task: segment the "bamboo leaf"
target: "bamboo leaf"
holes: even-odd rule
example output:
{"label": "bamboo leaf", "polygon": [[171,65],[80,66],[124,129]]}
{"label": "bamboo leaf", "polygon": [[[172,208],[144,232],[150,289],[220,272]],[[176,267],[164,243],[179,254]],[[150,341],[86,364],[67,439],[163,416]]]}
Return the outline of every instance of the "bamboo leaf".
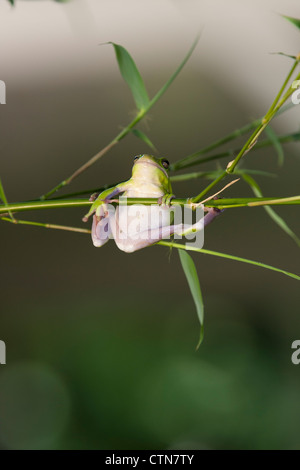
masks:
{"label": "bamboo leaf", "polygon": [[179,250],[179,255],[182,266],[195,304],[200,325],[200,335],[198,343],[195,350],[197,350],[201,344],[203,340],[204,332],[204,328],[203,324],[204,320],[204,308],[202,295],[200,285],[198,278],[197,271],[194,263],[191,257],[187,252],[183,250]]}
{"label": "bamboo leaf", "polygon": [[273,129],[269,126],[267,126],[265,130],[265,132],[275,149],[277,153],[278,157],[278,165],[281,166],[283,165],[284,161],[284,154],[283,149],[280,142],[279,138]]}
{"label": "bamboo leaf", "polygon": [[[300,248],[300,240],[297,236],[290,228],[287,224],[271,207],[268,206],[264,207],[264,208],[274,222],[294,240]],[[258,184],[257,183],[250,175],[242,174],[242,176],[245,182],[250,186],[253,191],[254,194],[259,197],[263,197],[261,190]]]}
{"label": "bamboo leaf", "polygon": [[115,52],[121,75],[124,79],[128,85],[131,91],[136,105],[139,111],[146,109],[149,104],[149,98],[142,78],[139,72],[135,63],[132,58],[128,52],[123,46],[110,42],[109,44],[113,45]]}
{"label": "bamboo leaf", "polygon": [[300,20],[295,18],[283,15],[280,15],[284,18],[290,22],[294,25],[299,29],[300,29]]}
{"label": "bamboo leaf", "polygon": [[[209,179],[213,179],[219,176],[222,172],[222,170],[213,170],[215,171],[198,172],[186,173],[179,175],[171,176],[170,178],[171,182],[179,182],[184,181],[201,178]],[[238,175],[244,173],[255,174],[268,177],[273,177],[273,178],[277,177],[277,175],[272,173],[260,170],[244,169],[242,170],[236,170],[234,175]]]}
{"label": "bamboo leaf", "polygon": [[143,132],[138,129],[132,129],[132,131],[131,131],[136,137],[140,139],[149,146],[152,150],[156,151],[156,149],[154,145],[150,140]]}
{"label": "bamboo leaf", "polygon": [[267,177],[277,178],[277,174],[272,173],[268,172],[262,170],[248,169],[243,168],[242,170],[236,170],[235,173],[237,175],[248,174],[252,174],[259,175]]}
{"label": "bamboo leaf", "polygon": [[[40,197],[41,200],[45,200],[65,186],[69,184],[77,177],[89,168],[109,151],[114,146],[130,132],[143,118],[146,114],[169,87],[175,79],[186,63],[197,45],[199,38],[197,37],[187,54],[179,66],[170,78],[154,97],[150,102],[141,77],[138,72],[140,79],[137,81],[141,84],[141,89],[144,90],[142,102],[144,103],[148,103],[145,109],[141,109],[136,117],[123,129],[118,134],[110,143],[82,165],[67,178],[62,181],[45,194]],[[134,68],[137,69],[133,61]],[[137,74],[134,74],[137,79]]]}

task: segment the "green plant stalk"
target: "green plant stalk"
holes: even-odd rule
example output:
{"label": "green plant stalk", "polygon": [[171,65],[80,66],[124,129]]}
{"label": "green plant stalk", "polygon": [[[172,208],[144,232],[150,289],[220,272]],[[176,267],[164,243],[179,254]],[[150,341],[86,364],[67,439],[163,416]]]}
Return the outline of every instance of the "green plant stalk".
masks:
{"label": "green plant stalk", "polygon": [[[1,178],[0,181],[0,201],[2,198],[3,204],[4,202],[5,207],[8,207],[8,204],[4,189],[2,183]],[[8,214],[12,222],[16,221],[15,220],[13,215],[11,211],[8,208]]]}
{"label": "green plant stalk", "polygon": [[157,244],[174,248],[197,252],[201,253],[215,256],[245,263],[250,264],[271,270],[284,274],[288,276],[297,280],[300,280],[300,276],[278,268],[272,266],[267,264],[239,257],[218,252],[195,247],[193,246],[186,246],[182,244],[163,241],[157,242]]}
{"label": "green plant stalk", "polygon": [[269,110],[271,113],[279,101],[284,91],[294,72],[298,64],[300,59],[296,58],[296,59],[290,71],[285,80],[276,97]]}
{"label": "green plant stalk", "polygon": [[[182,250],[192,251],[224,258],[242,262],[265,268],[271,270],[282,273],[297,280],[300,280],[300,276],[272,266],[263,263],[250,260],[222,253],[195,247],[191,246],[186,246],[181,244],[170,242],[165,241],[161,241],[156,244],[169,247],[176,248]],[[9,222],[19,224],[39,226],[39,227],[56,229],[65,230],[74,232],[85,233],[85,234],[90,233],[90,230],[80,228],[57,225],[53,224],[34,222],[30,221],[18,220],[15,222],[9,217],[1,217],[1,219]]]}
{"label": "green plant stalk", "polygon": [[[278,103],[278,94],[276,97],[270,108],[261,122],[246,142],[238,154],[233,161],[228,164],[226,170],[215,180],[197,196],[193,198],[193,202],[197,202],[203,198],[208,192],[224,178],[225,178],[227,174],[232,174],[242,157],[251,150],[256,143],[258,138],[263,131],[273,118],[278,111],[295,90],[291,86],[288,91],[284,95]],[[300,74],[298,74],[295,80],[300,80]],[[277,103],[275,107],[273,103]]]}
{"label": "green plant stalk", "polygon": [[195,197],[192,198],[192,202],[194,203],[198,203],[199,201],[203,200],[204,196],[215,186],[228,175],[226,171],[223,171],[220,175],[219,177],[218,177],[211,183],[199,194]]}
{"label": "green plant stalk", "polygon": [[13,203],[8,204],[7,206],[3,205],[0,206],[0,214],[5,213],[8,209],[13,212],[17,212],[31,210],[50,209],[54,208],[75,207],[79,207],[88,206],[92,203],[87,199],[76,199],[72,200],[58,200],[32,201],[17,203],[13,204]]}
{"label": "green plant stalk", "polygon": [[[84,190],[66,194],[62,196],[58,196],[50,200],[69,198],[82,195],[95,193],[97,192],[99,193],[103,191],[108,188],[113,187],[120,183],[120,181],[104,185],[101,187]],[[239,150],[231,150],[222,153],[213,155],[196,160],[186,165],[185,167],[194,166],[194,165],[204,163],[209,161],[233,156]],[[174,182],[187,180],[202,177],[209,177],[209,175],[213,175],[216,171],[209,171],[203,172],[190,173],[179,175],[174,175],[170,177],[171,182]],[[281,136],[277,136],[280,143],[287,143],[294,142],[300,140],[300,132],[289,134]],[[262,141],[257,143],[253,150],[260,149],[272,145],[272,142],[268,139]]]}
{"label": "green plant stalk", "polygon": [[188,254],[186,250],[178,250],[179,255],[182,267],[194,301],[200,325],[200,332],[199,339],[196,348],[197,351],[203,340],[204,334],[204,306],[202,293],[196,267],[192,257]]}
{"label": "green plant stalk", "polygon": [[[264,208],[267,213],[270,217],[279,227],[297,243],[298,247],[300,247],[300,240],[297,236],[290,228],[287,224],[284,219],[283,219],[269,206],[264,206]],[[259,197],[263,197],[262,191],[256,181],[248,174],[242,173],[242,177],[247,184],[249,185],[255,196]]]}
{"label": "green plant stalk", "polygon": [[[186,173],[181,175],[177,175],[170,178],[171,182],[175,182],[188,181],[193,179],[197,179],[201,178],[206,179],[213,179],[217,176],[216,175],[221,173],[223,171],[221,170],[213,170],[215,171],[197,172]],[[262,171],[258,170],[246,169],[242,169],[244,170],[236,170],[235,173],[237,175],[243,175],[244,173],[249,174],[254,173],[252,174],[257,174],[263,176],[273,177],[277,177],[277,175],[275,174]]]}
{"label": "green plant stalk", "polygon": [[175,182],[187,181],[188,180],[202,178],[213,179],[218,171],[219,170],[211,170],[213,171],[197,172],[187,173],[179,175],[171,176],[170,179],[172,183]]}
{"label": "green plant stalk", "polygon": [[[229,142],[245,134],[249,131],[256,128],[262,121],[263,117],[257,119],[241,128],[236,130],[224,137],[198,151],[193,153],[186,157],[185,157],[170,165],[170,170],[177,171],[181,169],[192,165],[190,164],[195,158],[219,147],[224,144]],[[279,115],[284,112],[290,109],[294,104],[287,104],[286,106],[281,108],[276,115]],[[203,160],[204,161],[210,161],[208,160]]]}
{"label": "green plant stalk", "polygon": [[2,220],[17,224],[35,226],[46,228],[55,229],[74,232],[90,234],[92,230],[77,227],[73,227],[54,224],[45,223],[29,221],[16,219],[12,220],[11,218],[5,217],[1,217],[0,220]]}
{"label": "green plant stalk", "polygon": [[[215,154],[190,161],[185,163],[185,164],[175,168],[175,171],[185,168],[208,162],[214,160],[231,157],[234,158],[234,154],[235,156],[239,150],[238,148],[233,150],[228,150],[221,153]],[[289,134],[281,136],[278,136],[278,141],[281,143],[287,143],[294,142],[300,140],[300,132]],[[266,139],[260,142],[255,145],[253,149],[254,151],[265,147],[273,145],[272,141],[270,139]]]}
{"label": "green plant stalk", "polygon": [[[283,198],[266,197],[268,198],[233,198],[210,200],[205,202],[205,207],[213,207],[223,209],[227,208],[263,206],[268,205],[300,205],[300,196],[296,196]],[[72,200],[69,199],[65,200],[32,201],[17,203],[12,203],[5,205],[0,205],[0,217],[4,217],[9,210],[12,212],[20,212],[34,210],[53,209],[74,207],[74,208],[90,206],[92,203],[87,199],[76,199]],[[125,203],[129,205],[142,204],[149,205],[158,203],[158,200],[154,198],[127,198]],[[193,203],[193,199],[189,198],[177,198],[171,200],[171,205],[190,205]],[[114,199],[109,202],[122,204],[122,200]]]}
{"label": "green plant stalk", "polygon": [[78,176],[86,170],[91,166],[104,155],[130,132],[143,118],[146,114],[166,91],[171,84],[175,79],[182,69],[190,57],[194,50],[199,40],[199,35],[198,35],[184,59],[176,70],[170,78],[160,90],[156,94],[150,101],[148,105],[145,109],[141,109],[133,120],[105,147],[74,172],[71,175],[45,194],[40,197],[41,201],[46,199],[53,194],[63,187],[69,184]]}
{"label": "green plant stalk", "polygon": [[198,151],[191,154],[184,158],[179,160],[173,164],[170,165],[170,171],[177,171],[190,165],[192,159],[193,160],[198,156],[205,154],[241,136],[248,132],[250,130],[257,127],[257,126],[261,121],[261,119],[257,119],[241,128],[234,131],[228,135],[224,137]]}
{"label": "green plant stalk", "polygon": [[[250,137],[240,152],[234,160],[226,170],[229,173],[233,173],[236,166],[245,153],[249,151],[255,145],[257,140],[259,136],[267,126],[273,118],[277,112],[282,106],[285,102],[292,94],[295,90],[294,88],[290,87],[288,91],[284,94],[280,101],[277,95],[274,101],[261,123]],[[300,80],[300,74],[298,74],[295,80]],[[298,61],[296,61],[296,65],[298,65]],[[289,79],[291,77],[288,75]]]}

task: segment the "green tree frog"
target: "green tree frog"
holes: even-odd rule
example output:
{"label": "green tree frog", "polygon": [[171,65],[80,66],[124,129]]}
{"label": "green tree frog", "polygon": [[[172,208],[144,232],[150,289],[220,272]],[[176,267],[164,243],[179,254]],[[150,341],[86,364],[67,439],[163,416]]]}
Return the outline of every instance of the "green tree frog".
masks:
{"label": "green tree frog", "polygon": [[[164,158],[159,158],[149,155],[137,155],[134,160],[132,175],[130,179],[104,191],[97,195],[92,195],[90,199],[93,203],[89,211],[83,219],[86,223],[89,216],[93,214],[92,239],[94,246],[99,247],[104,245],[112,237],[120,250],[130,253],[151,245],[163,239],[169,238],[173,235],[178,235],[180,238],[188,232],[195,232],[201,230],[219,214],[220,210],[209,208],[203,208],[209,213],[193,225],[187,225],[183,223],[172,224],[174,217],[174,207],[170,207],[170,200],[175,197],[172,192],[168,169],[170,163]],[[158,205],[127,205],[119,204],[116,209],[110,202],[114,198],[122,193],[122,197],[135,198],[158,198]]]}

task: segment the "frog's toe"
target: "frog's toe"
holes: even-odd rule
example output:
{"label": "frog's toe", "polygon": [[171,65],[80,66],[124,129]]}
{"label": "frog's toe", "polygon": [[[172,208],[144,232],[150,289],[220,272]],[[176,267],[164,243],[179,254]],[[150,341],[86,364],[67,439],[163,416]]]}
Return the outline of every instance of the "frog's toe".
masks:
{"label": "frog's toe", "polygon": [[175,198],[175,195],[171,194],[165,194],[165,195],[160,198],[159,197],[159,201],[158,203],[162,205],[164,205],[170,207],[171,203],[171,200]]}

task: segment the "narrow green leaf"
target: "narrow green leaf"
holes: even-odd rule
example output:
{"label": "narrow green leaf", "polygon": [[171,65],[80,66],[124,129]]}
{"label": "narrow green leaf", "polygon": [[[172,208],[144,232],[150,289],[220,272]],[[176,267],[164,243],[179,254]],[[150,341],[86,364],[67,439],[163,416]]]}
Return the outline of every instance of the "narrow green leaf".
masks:
{"label": "narrow green leaf", "polygon": [[142,78],[139,72],[135,63],[132,58],[128,52],[123,46],[110,42],[109,44],[113,45],[115,52],[121,75],[129,86],[133,96],[136,105],[139,111],[146,109],[149,104],[149,98]]}
{"label": "narrow green leaf", "polygon": [[179,175],[171,176],[170,178],[171,182],[177,182],[200,178],[213,179],[217,177],[221,172],[221,170],[214,170],[216,171],[199,172],[187,173]]}
{"label": "narrow green leaf", "polygon": [[157,242],[157,244],[174,248],[178,248],[180,250],[185,250],[192,251],[224,258],[241,262],[253,265],[267,269],[287,275],[287,276],[300,281],[300,276],[278,268],[272,266],[267,264],[239,257],[223,253],[204,249],[191,246],[187,246],[182,244],[164,241]]}
{"label": "narrow green leaf", "polygon": [[260,175],[263,176],[268,177],[277,178],[278,175],[273,173],[267,172],[262,170],[258,170],[250,169],[243,168],[243,169],[235,171],[235,175],[250,174]]}
{"label": "narrow green leaf", "polygon": [[136,137],[140,139],[149,146],[152,150],[156,151],[156,149],[154,145],[150,140],[143,132],[138,129],[132,129],[131,131]]}
{"label": "narrow green leaf", "polygon": [[282,17],[286,19],[293,24],[299,29],[300,29],[300,20],[295,18],[283,15],[281,15]]}
{"label": "narrow green leaf", "polygon": [[204,328],[203,324],[204,320],[204,308],[202,295],[200,285],[198,278],[197,271],[194,263],[191,257],[187,252],[183,250],[179,250],[179,254],[181,263],[188,283],[190,288],[191,292],[196,308],[200,324],[200,335],[198,343],[195,350],[197,350],[201,344],[203,340],[204,332]]}
{"label": "narrow green leaf", "polygon": [[14,6],[14,0],[8,0],[11,5]]}
{"label": "narrow green leaf", "polygon": [[[290,228],[286,223],[271,207],[268,206],[264,207],[264,208],[274,222],[292,238],[297,244],[300,248],[300,240],[297,236]],[[255,180],[249,175],[245,174],[241,174],[244,180],[251,188],[254,194],[258,197],[263,197],[261,190],[259,186]]]}
{"label": "narrow green leaf", "polygon": [[272,129],[270,126],[270,125],[265,128],[265,132],[275,149],[277,153],[278,157],[278,165],[281,166],[283,165],[284,161],[284,154],[283,149],[280,142],[279,138],[273,129]]}

